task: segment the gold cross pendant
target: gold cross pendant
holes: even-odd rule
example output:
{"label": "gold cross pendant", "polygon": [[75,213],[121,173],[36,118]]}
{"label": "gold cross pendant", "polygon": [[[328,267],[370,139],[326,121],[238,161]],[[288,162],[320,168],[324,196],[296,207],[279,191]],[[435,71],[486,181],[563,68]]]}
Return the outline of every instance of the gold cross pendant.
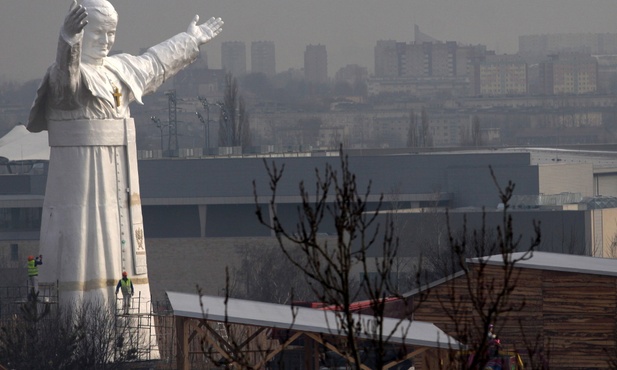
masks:
{"label": "gold cross pendant", "polygon": [[122,94],[116,86],[115,85],[113,88],[113,96],[115,101],[116,107],[119,107],[120,105],[120,96],[121,98]]}

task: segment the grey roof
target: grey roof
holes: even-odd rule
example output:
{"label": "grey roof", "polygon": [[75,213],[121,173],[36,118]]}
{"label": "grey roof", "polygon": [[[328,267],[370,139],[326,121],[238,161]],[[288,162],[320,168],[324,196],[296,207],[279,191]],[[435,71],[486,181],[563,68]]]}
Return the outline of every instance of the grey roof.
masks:
{"label": "grey roof", "polygon": [[[519,268],[524,268],[545,270],[588,274],[610,276],[617,276],[617,259],[557,253],[541,252],[535,251],[529,259],[517,261],[515,266]],[[411,297],[422,291],[433,288],[453,279],[455,279],[463,275],[463,271],[459,271],[453,274],[434,281],[421,288],[417,288],[403,294],[404,297]],[[482,260],[489,265],[500,266],[504,263],[501,255],[493,255],[479,258],[469,258],[468,262],[473,263],[477,263]],[[511,260],[517,260],[523,257],[525,252],[518,252],[511,255]]]}
{"label": "grey roof", "polygon": [[[522,268],[538,269],[599,275],[613,276],[617,276],[617,259],[606,258],[543,252],[534,252],[531,258],[527,260],[517,262],[515,266]],[[501,265],[503,262],[501,255],[495,255],[487,258],[487,263],[491,265]],[[521,258],[524,252],[512,253],[512,259],[515,260]],[[470,259],[471,262],[478,259]]]}
{"label": "grey roof", "polygon": [[[321,310],[303,307],[294,307],[292,312],[292,306],[230,298],[225,302],[225,297],[213,296],[200,296],[196,294],[173,292],[167,292],[168,297],[175,316],[216,321],[226,321],[230,323],[284,329],[322,334],[337,335],[343,335],[337,327],[336,313],[332,311]],[[398,329],[396,325],[401,321],[393,318],[384,318],[384,333],[393,333],[389,342],[438,348],[459,348],[459,343],[431,323],[405,320]],[[373,318],[369,315],[358,316],[364,326]],[[368,335],[362,336],[369,339]]]}

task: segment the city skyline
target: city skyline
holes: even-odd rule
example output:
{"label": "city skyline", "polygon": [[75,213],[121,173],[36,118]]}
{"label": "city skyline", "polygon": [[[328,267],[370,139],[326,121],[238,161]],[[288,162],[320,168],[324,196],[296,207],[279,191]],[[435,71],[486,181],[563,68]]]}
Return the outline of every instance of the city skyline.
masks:
{"label": "city skyline", "polygon": [[[328,72],[330,76],[347,64],[356,64],[367,67],[371,74],[374,68],[373,51],[376,41],[391,39],[404,42],[412,42],[414,23],[424,32],[442,41],[454,41],[464,44],[482,44],[499,53],[517,53],[519,35],[562,33],[617,33],[617,26],[613,19],[617,11],[617,3],[613,0],[594,0],[584,3],[577,0],[523,0],[515,2],[504,0],[468,0],[460,2],[449,0],[436,0],[425,3],[415,3],[403,0],[389,0],[385,2],[356,2],[349,0],[307,2],[266,0],[255,2],[229,0],[205,3],[194,0],[182,0],[173,2],[158,0],[118,0],[112,2],[118,11],[120,18],[115,49],[135,54],[142,48],[152,45],[185,30],[193,15],[198,13],[204,20],[211,16],[221,16],[225,22],[222,35],[203,48],[211,68],[220,68],[221,42],[242,41],[249,45],[254,41],[273,41],[276,46],[277,73],[292,68],[302,69],[304,49],[311,44],[324,44],[328,51]],[[59,28],[71,2],[56,0],[29,5],[25,2],[0,2],[0,45],[0,81],[23,81],[40,78],[54,58]]]}

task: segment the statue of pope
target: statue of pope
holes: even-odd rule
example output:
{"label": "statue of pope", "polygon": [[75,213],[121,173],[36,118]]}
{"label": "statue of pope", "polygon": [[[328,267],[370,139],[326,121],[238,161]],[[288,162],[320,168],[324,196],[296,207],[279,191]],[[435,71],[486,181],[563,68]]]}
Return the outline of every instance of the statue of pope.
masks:
{"label": "statue of pope", "polygon": [[106,302],[112,297],[117,279],[124,270],[128,272],[136,291],[149,300],[150,296],[146,265],[146,255],[137,167],[134,121],[130,116],[129,103],[136,101],[142,105],[142,95],[154,92],[164,82],[197,58],[200,46],[218,35],[223,24],[221,18],[212,18],[198,26],[199,17],[195,16],[186,31],[150,48],[140,56],[122,54],[107,56],[115,40],[118,16],[112,4],[106,0],[85,0],[80,4],[73,0],[61,29],[56,58],[44,77],[31,110],[27,129],[35,133],[47,129],[51,150],[40,237],[40,253],[46,256],[46,264],[39,277],[41,282],[57,283],[61,303],[96,299]]}

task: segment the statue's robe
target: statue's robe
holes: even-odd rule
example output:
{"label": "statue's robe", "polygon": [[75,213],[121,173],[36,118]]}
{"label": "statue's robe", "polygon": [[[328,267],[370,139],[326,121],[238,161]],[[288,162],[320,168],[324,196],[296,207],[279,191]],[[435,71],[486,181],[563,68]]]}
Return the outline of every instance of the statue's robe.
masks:
{"label": "statue's robe", "polygon": [[[138,179],[134,123],[130,117],[129,102],[136,101],[142,104],[142,96],[155,91],[164,81],[195,60],[199,53],[199,44],[193,36],[183,33],[149,49],[140,56],[121,54],[105,57],[101,65],[93,66],[80,61],[82,32],[70,40],[60,36],[56,60],[45,75],[30,113],[27,129],[35,133],[47,129],[51,150],[40,237],[40,253],[45,257],[45,265],[40,270],[40,283],[58,283],[60,302],[91,301],[109,302],[114,296],[115,286],[123,271],[127,271],[135,287],[135,296],[149,302],[151,298],[147,275],[145,247]],[[113,94],[115,86],[121,94],[118,107]]]}

